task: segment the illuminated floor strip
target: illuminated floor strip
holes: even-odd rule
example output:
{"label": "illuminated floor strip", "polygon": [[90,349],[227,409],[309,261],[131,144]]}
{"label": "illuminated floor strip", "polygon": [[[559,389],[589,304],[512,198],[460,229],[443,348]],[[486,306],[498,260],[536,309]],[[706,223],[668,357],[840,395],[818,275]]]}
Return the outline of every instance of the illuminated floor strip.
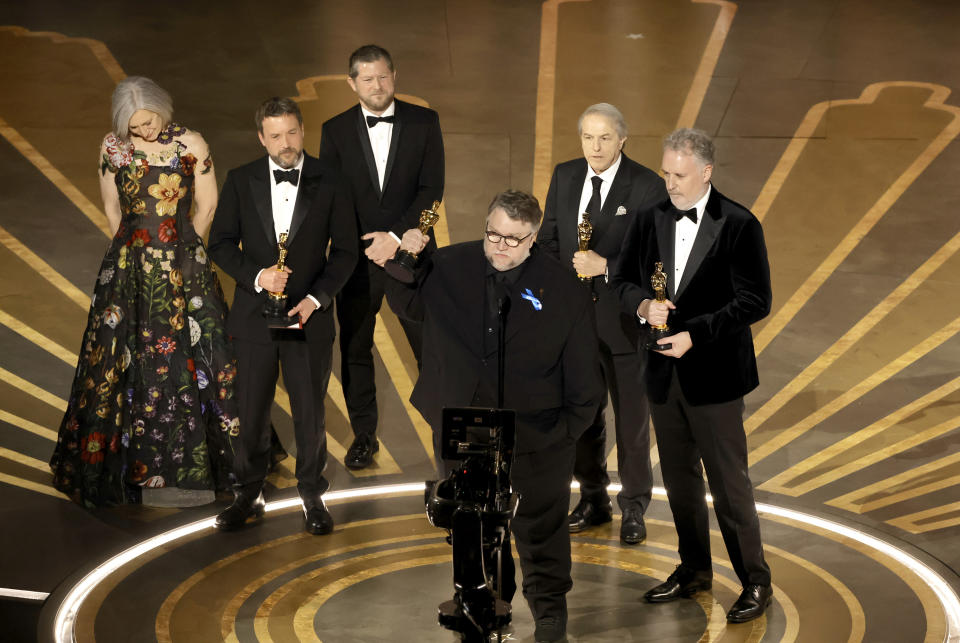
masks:
{"label": "illuminated floor strip", "polygon": [[[794,521],[851,539],[901,563],[914,573],[934,592],[942,606],[946,622],[945,642],[960,641],[960,598],[940,575],[910,554],[880,539],[835,522],[797,511],[764,503],[756,503],[758,513],[776,516]],[[210,517],[164,533],[144,541],[105,561],[87,575],[69,591],[58,610],[54,625],[54,640],[58,643],[74,643],[73,630],[77,615],[84,601],[97,585],[112,573],[147,552],[205,529],[214,528],[214,518]],[[336,491],[324,494],[324,500],[331,502],[389,495],[406,495],[422,493],[424,487],[421,482]],[[300,505],[300,498],[295,497],[268,503],[265,511],[276,511]],[[661,498],[667,497],[663,487],[654,487],[653,494]],[[620,484],[611,484],[608,488],[611,493],[620,492]],[[574,482],[572,488],[577,489],[578,485]]]}
{"label": "illuminated floor strip", "polygon": [[34,601],[41,602],[45,601],[50,593],[6,588],[0,588],[0,598],[11,598]]}

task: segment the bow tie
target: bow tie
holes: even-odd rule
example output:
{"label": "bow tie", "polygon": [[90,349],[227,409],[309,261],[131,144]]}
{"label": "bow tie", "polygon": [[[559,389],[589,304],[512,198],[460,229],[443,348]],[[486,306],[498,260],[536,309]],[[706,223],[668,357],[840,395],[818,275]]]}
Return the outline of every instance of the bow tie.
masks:
{"label": "bow tie", "polygon": [[285,181],[289,182],[294,186],[298,186],[300,172],[296,169],[286,170],[276,169],[272,171],[277,185]]}
{"label": "bow tie", "polygon": [[673,216],[678,223],[683,217],[689,218],[693,223],[697,223],[697,210],[695,207],[688,210],[680,210],[674,206],[672,206],[671,209]]}
{"label": "bow tie", "polygon": [[394,123],[395,119],[395,115],[391,115],[379,117],[370,115],[366,115],[366,120],[368,128],[372,128],[381,122],[390,123]]}

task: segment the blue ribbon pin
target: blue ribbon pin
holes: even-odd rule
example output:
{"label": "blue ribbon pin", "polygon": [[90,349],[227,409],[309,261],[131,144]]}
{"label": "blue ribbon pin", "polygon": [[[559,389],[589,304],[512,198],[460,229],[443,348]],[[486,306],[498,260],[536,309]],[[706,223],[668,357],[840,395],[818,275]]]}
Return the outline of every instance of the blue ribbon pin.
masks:
{"label": "blue ribbon pin", "polygon": [[531,304],[536,311],[540,311],[543,307],[541,301],[535,297],[531,290],[528,288],[521,293],[521,297],[531,302]]}

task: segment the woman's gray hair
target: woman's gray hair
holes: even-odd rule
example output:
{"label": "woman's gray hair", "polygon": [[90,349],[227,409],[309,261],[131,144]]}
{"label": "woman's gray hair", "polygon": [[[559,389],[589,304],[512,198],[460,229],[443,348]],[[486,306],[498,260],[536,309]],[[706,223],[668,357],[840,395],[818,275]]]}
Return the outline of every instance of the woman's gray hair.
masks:
{"label": "woman's gray hair", "polygon": [[134,113],[140,110],[147,110],[160,115],[163,127],[171,122],[173,113],[173,105],[171,95],[150,79],[142,76],[130,76],[119,82],[113,93],[112,100],[112,121],[114,134],[125,141],[129,139],[129,123]]}
{"label": "woman's gray hair", "polygon": [[585,117],[592,114],[598,114],[609,118],[613,123],[618,135],[621,139],[626,138],[628,134],[628,129],[623,115],[614,105],[607,103],[598,103],[588,107],[581,115],[578,121],[578,134],[582,135],[582,124]]}
{"label": "woman's gray hair", "polygon": [[671,133],[663,141],[663,150],[671,150],[694,155],[704,166],[715,164],[715,147],[711,137],[702,130],[689,128],[680,128]]}

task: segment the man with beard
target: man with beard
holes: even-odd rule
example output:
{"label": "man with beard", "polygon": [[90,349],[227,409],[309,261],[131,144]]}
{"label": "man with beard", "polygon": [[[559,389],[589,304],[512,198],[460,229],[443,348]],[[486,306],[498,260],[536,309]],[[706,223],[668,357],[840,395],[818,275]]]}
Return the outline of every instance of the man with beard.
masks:
{"label": "man with beard", "polygon": [[[306,531],[312,534],[330,533],[334,523],[321,497],[330,485],[323,475],[327,455],[324,402],[331,369],[334,326],[331,308],[333,300],[355,267],[359,253],[351,201],[335,172],[302,152],[304,134],[301,113],[294,100],[273,97],[260,105],[255,116],[259,138],[268,155],[228,173],[211,229],[209,251],[216,263],[236,281],[235,297],[226,323],[233,340],[238,363],[237,379],[241,441],[235,459],[235,502],[217,517],[216,524],[220,530],[238,529],[251,518],[258,519],[264,514],[263,485],[270,459],[270,412],[280,366],[290,397],[297,450],[296,475],[298,492],[303,503]],[[286,293],[292,306],[288,313],[291,324],[300,328],[271,328],[263,314],[268,292]],[[286,267],[278,271],[278,240],[286,232]]]}
{"label": "man with beard", "polygon": [[[346,454],[344,464],[350,469],[361,469],[370,465],[379,447],[377,436],[378,414],[372,349],[377,314],[382,304],[386,276],[382,265],[395,254],[404,231],[416,226],[421,212],[442,199],[444,180],[444,151],[438,117],[435,111],[394,99],[396,73],[390,53],[376,44],[358,48],[350,57],[348,82],[359,98],[359,104],[324,123],[319,154],[321,162],[340,171],[351,191],[361,240],[366,247],[352,275],[337,298],[337,315],[340,331],[341,379],[354,439]],[[407,320],[400,321],[418,364],[421,350],[421,325]]]}
{"label": "man with beard", "polygon": [[[505,326],[504,407],[516,411],[516,439],[511,477],[512,487],[520,496],[518,511],[511,524],[523,576],[522,589],[536,623],[535,641],[563,641],[567,620],[566,595],[572,586],[570,538],[566,523],[576,440],[593,421],[603,393],[594,316],[589,294],[557,259],[533,247],[542,214],[537,199],[523,192],[508,190],[496,196],[489,206],[483,241],[462,243],[438,249],[420,262],[416,284],[408,287],[392,281],[387,291],[391,306],[400,316],[423,322],[424,338],[423,368],[410,399],[434,430],[434,444],[439,457],[443,407],[496,407],[498,386],[497,315],[499,302],[509,299],[511,303]],[[414,228],[404,233],[401,248],[418,254],[426,245],[428,239]],[[510,587],[512,578],[504,578],[504,587]]]}

